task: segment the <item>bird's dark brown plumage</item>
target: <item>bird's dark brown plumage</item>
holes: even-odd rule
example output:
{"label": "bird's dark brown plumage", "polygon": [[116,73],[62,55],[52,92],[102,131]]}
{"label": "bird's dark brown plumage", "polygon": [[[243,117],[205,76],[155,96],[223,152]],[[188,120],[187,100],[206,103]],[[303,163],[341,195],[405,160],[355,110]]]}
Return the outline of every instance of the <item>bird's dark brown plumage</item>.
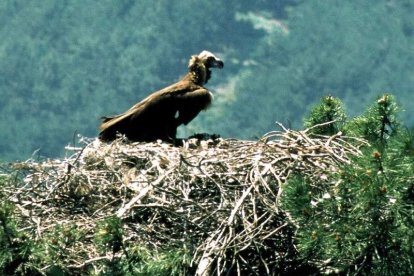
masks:
{"label": "bird's dark brown plumage", "polygon": [[153,93],[138,103],[122,114],[111,117],[104,117],[100,129],[99,138],[104,141],[111,141],[115,139],[118,133],[125,135],[130,141],[154,141],[158,139],[171,142],[175,141],[177,129],[181,124],[187,124],[198,115],[200,111],[205,109],[211,104],[212,98],[211,92],[202,86],[209,80],[211,73],[210,68],[214,67],[223,68],[223,62],[208,51],[204,51],[197,55],[192,56],[189,63],[189,72],[178,82],[158,91]]}

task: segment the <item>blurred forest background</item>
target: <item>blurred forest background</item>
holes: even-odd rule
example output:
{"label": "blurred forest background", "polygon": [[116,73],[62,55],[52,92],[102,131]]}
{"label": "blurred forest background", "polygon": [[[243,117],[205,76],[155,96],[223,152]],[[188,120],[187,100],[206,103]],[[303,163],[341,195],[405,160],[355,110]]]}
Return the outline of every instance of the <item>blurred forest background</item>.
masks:
{"label": "blurred forest background", "polygon": [[213,107],[187,126],[180,129],[180,135],[184,136],[199,132],[217,133],[224,137],[247,139],[256,138],[275,128],[275,121],[279,121],[292,128],[301,128],[303,115],[323,96],[330,94],[343,100],[350,114],[357,115],[380,94],[387,92],[394,95],[406,111],[402,113],[403,119],[411,127],[414,123],[412,112],[414,108],[414,0],[370,0],[364,1],[246,0],[209,1],[187,0],[174,1],[166,0],[104,0],[100,1],[84,0],[5,0],[0,3],[0,161],[26,160],[38,149],[37,154],[48,157],[62,156],[65,145],[73,142],[76,132],[87,137],[97,137],[100,116],[121,113],[148,94],[178,80],[187,70],[189,56],[207,48],[225,61],[224,70],[214,70],[212,80],[206,86],[216,94]]}

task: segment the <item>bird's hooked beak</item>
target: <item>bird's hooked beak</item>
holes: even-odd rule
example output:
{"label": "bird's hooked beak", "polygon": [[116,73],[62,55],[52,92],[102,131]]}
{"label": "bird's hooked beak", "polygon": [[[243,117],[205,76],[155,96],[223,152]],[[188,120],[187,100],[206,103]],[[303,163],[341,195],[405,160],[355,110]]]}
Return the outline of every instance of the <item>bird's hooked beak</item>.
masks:
{"label": "bird's hooked beak", "polygon": [[203,50],[198,56],[198,58],[202,60],[204,64],[207,68],[218,68],[220,69],[224,67],[224,64],[222,60],[218,58],[213,54],[211,52]]}
{"label": "bird's hooked beak", "polygon": [[225,66],[224,65],[223,61],[217,58],[209,61],[208,62],[207,67],[212,67],[221,69]]}

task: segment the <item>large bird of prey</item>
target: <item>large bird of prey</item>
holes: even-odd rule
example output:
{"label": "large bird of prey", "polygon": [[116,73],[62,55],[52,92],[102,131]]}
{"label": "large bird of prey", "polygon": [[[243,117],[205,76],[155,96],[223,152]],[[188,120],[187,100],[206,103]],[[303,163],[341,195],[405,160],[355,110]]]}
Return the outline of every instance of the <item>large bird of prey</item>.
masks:
{"label": "large bird of prey", "polygon": [[175,142],[177,129],[182,124],[186,125],[197,116],[200,111],[205,109],[212,103],[212,93],[202,86],[207,83],[210,78],[211,74],[210,68],[223,68],[224,63],[209,51],[203,51],[198,55],[193,55],[190,59],[188,67],[189,71],[181,80],[165,88],[155,92],[133,106],[124,113],[110,117],[104,117],[100,129],[99,138],[103,141],[111,141],[117,138],[117,134],[122,134],[132,141],[143,141],[148,142],[160,139],[164,141]]}

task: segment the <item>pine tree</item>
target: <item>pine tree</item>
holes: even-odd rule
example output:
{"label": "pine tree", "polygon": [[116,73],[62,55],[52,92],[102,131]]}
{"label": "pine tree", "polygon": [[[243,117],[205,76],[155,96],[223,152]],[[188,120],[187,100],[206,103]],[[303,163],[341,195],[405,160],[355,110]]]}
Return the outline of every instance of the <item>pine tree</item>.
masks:
{"label": "pine tree", "polygon": [[[13,217],[14,206],[7,202],[2,202],[0,206],[0,274],[3,275],[29,274],[34,275],[38,275],[32,267],[21,265],[28,261],[30,254],[32,254],[33,243],[25,233],[19,233],[16,227],[16,223]],[[5,179],[0,179],[1,183]]]}
{"label": "pine tree", "polygon": [[[344,164],[334,173],[316,183],[298,175],[286,184],[283,205],[298,227],[296,238],[297,247],[304,261],[316,266],[323,274],[380,275],[410,275],[414,270],[414,199],[414,142],[412,133],[400,125],[396,119],[398,108],[392,96],[384,95],[362,115],[347,122],[340,130],[349,135],[366,138],[369,144],[362,149],[362,156],[353,159],[351,164]],[[320,106],[315,107],[307,121],[321,123],[319,118],[330,118],[328,112],[335,114],[334,110],[325,109],[326,101],[323,101]],[[333,134],[329,129],[325,129],[326,134]]]}
{"label": "pine tree", "polygon": [[322,98],[321,102],[312,109],[309,117],[305,118],[304,123],[305,129],[319,124],[330,122],[333,122],[317,128],[313,128],[312,132],[316,134],[333,135],[340,131],[343,127],[347,117],[345,113],[343,103],[339,99],[332,96],[326,96]]}

